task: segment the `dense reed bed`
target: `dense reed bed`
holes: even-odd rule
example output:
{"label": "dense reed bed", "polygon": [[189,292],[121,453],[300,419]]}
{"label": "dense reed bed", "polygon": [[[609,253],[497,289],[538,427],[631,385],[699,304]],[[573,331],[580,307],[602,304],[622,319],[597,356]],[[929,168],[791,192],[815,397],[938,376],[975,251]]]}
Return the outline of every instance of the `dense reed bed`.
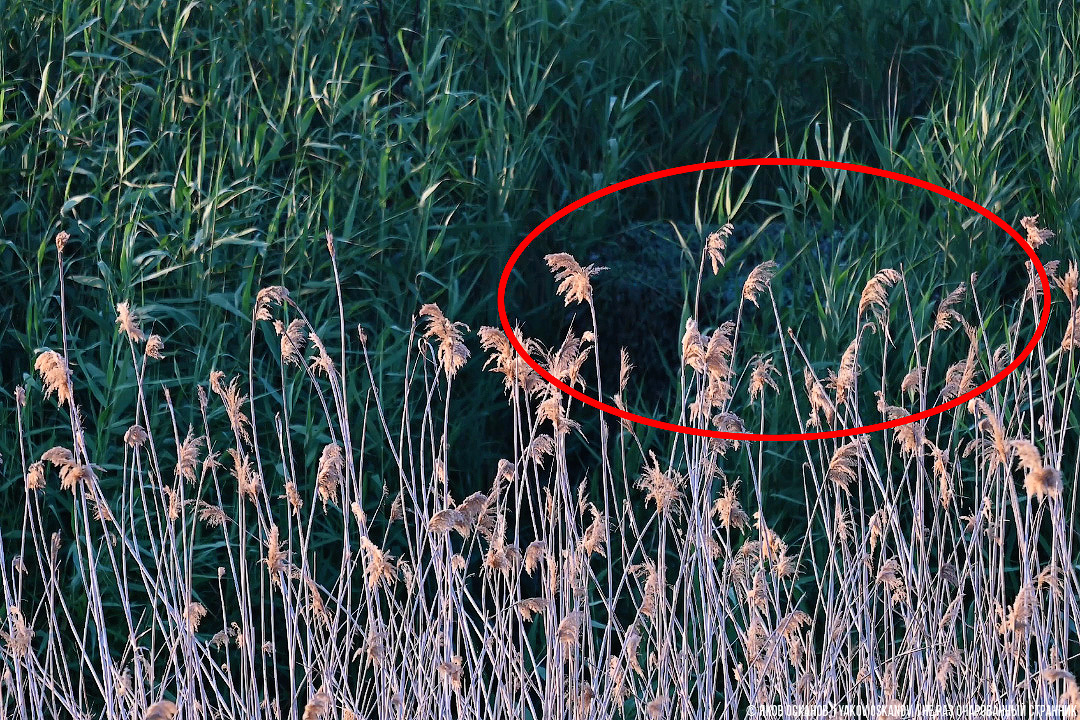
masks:
{"label": "dense reed bed", "polygon": [[[901,417],[965,394],[1008,364],[1031,335],[1046,302],[1054,319],[1029,361],[989,391],[933,418],[873,434],[782,445],[669,434],[648,442],[634,425],[602,418],[596,436],[581,435],[588,409],[539,377],[513,351],[502,329],[454,323],[433,303],[419,308],[397,407],[387,406],[368,359],[367,335],[340,312],[336,328],[315,327],[288,287],[268,286],[259,291],[250,323],[233,327],[236,348],[277,362],[277,385],[215,370],[187,394],[198,401],[183,407],[147,371],[171,353],[144,313],[123,301],[116,307],[116,331],[125,336],[138,387],[128,429],[95,455],[89,451],[78,368],[72,366],[64,300],[65,233],[55,238],[60,274],[62,344],[35,354],[36,378],[15,390],[19,457],[6,459],[23,483],[25,502],[20,541],[0,543],[0,575],[4,596],[0,713],[19,718],[655,718],[738,718],[769,705],[873,706],[875,716],[918,705],[967,704],[1080,708],[1077,685],[1076,352],[1080,339],[1076,264],[1048,266],[1053,292],[1046,298],[1029,263],[1027,292],[1014,302],[981,293],[978,279],[946,289],[928,318],[912,311],[915,279],[882,267],[863,289],[841,358],[808,358],[798,335],[782,325],[773,288],[784,279],[770,262],[746,269],[736,316],[711,323],[709,308],[694,307],[681,342],[680,424],[735,432],[764,426],[766,414],[784,405],[802,432],[848,428]],[[465,494],[447,470],[451,456],[471,448],[448,443],[458,372],[480,362],[502,386],[513,445],[482,491]],[[549,346],[521,334],[520,340],[554,377],[625,407],[634,379],[632,359],[623,351],[617,387],[602,386],[594,325]],[[558,252],[546,257],[564,303],[593,307],[593,278],[603,270]],[[45,406],[67,418],[71,435],[62,445],[42,447],[25,419],[27,406]],[[784,472],[800,478],[804,518],[779,514],[769,478]],[[749,317],[773,323],[774,352],[747,357],[740,338]],[[725,264],[730,226],[699,241],[701,277]],[[384,437],[395,473],[370,483],[370,437]],[[600,461],[585,469],[567,460],[574,443],[592,447]],[[1037,249],[1054,235],[1025,217],[1029,243]],[[335,272],[337,249],[329,233],[325,248]],[[346,411],[361,396],[365,414]],[[894,352],[902,336],[914,351]]]}

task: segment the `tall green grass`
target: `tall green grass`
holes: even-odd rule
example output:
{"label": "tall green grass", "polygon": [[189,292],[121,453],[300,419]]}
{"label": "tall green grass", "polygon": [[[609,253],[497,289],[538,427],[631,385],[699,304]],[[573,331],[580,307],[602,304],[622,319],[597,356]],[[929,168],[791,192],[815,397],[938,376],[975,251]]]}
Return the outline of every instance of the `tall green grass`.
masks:
{"label": "tall green grass", "polygon": [[[541,217],[591,190],[647,170],[717,157],[799,153],[868,162],[941,182],[996,208],[1039,208],[1046,222],[1065,229],[1077,219],[1070,91],[1075,77],[1076,12],[1071,4],[861,3],[680,3],[661,7],[627,3],[510,3],[240,4],[5,3],[0,88],[0,172],[10,190],[0,202],[0,276],[8,288],[2,343],[28,351],[51,342],[57,329],[44,311],[57,286],[45,250],[59,228],[73,233],[73,307],[89,309],[79,323],[100,323],[100,310],[130,296],[172,323],[173,344],[193,349],[175,369],[181,387],[209,372],[209,359],[229,352],[225,321],[245,316],[257,286],[289,278],[304,295],[323,298],[330,268],[310,247],[328,227],[340,241],[346,307],[372,330],[378,377],[399,372],[411,307],[433,299],[470,325],[489,322],[494,280],[509,250]],[[873,253],[877,264],[890,263],[923,237],[925,223],[894,203],[896,190],[850,179],[842,186],[791,177],[792,186],[757,183],[748,201],[779,202],[791,220],[809,210],[828,226],[854,227],[865,214],[880,226]],[[567,239],[578,254],[633,223],[690,219],[698,202],[701,222],[725,223],[704,199],[672,186],[630,199],[611,199],[576,215]],[[90,378],[98,427],[118,429],[110,408],[132,402],[115,370],[119,344],[109,339],[77,359]],[[975,234],[965,264],[992,268],[998,244]],[[532,287],[521,297],[520,316],[551,332],[537,306],[543,291]],[[931,214],[938,237],[960,222],[947,209]],[[26,368],[7,355],[3,375],[17,382]],[[476,481],[483,475],[479,461],[459,468]],[[461,411],[481,421],[484,401]],[[316,320],[329,317],[331,306],[311,308]]]}

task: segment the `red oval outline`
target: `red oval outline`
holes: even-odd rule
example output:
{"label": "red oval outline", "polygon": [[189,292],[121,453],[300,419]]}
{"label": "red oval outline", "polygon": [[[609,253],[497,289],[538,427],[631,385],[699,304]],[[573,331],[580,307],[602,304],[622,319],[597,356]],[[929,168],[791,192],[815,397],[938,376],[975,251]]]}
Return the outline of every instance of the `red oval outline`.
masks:
{"label": "red oval outline", "polygon": [[[502,328],[513,348],[539,375],[562,391],[601,411],[627,420],[670,431],[704,437],[749,441],[791,441],[824,439],[860,435],[903,425],[934,416],[974,398],[1000,382],[1018,367],[1034,350],[1048,323],[1050,285],[1045,269],[1031,247],[1019,233],[999,217],[984,207],[945,188],[917,178],[873,167],[842,162],[785,158],[750,158],[746,159],[706,162],[675,167],[638,176],[595,191],[564,207],[543,221],[514,250],[503,270],[497,291],[497,308]],[[596,200],[624,189],[663,178],[700,171],[733,167],[788,165],[846,170],[884,177],[928,190],[959,203],[979,213],[1006,231],[1032,260],[1040,278],[1043,292],[1043,305],[1037,330],[1021,353],[1004,369],[985,383],[949,402],[895,420],[833,431],[782,434],[734,433],[695,428],[661,421],[620,410],[571,388],[548,373],[530,356],[511,329],[505,306],[505,295],[511,270],[529,244],[556,222],[576,210]]]}

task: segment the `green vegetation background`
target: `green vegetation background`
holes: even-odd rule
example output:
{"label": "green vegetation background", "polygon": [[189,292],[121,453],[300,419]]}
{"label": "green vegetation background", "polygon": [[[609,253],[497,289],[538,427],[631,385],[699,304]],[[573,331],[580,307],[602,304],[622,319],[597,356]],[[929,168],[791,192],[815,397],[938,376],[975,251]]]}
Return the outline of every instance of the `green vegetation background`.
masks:
{"label": "green vegetation background", "polygon": [[[66,229],[72,354],[90,448],[108,474],[134,413],[135,377],[115,325],[115,303],[128,300],[156,322],[145,328],[164,336],[168,358],[152,370],[170,387],[182,430],[197,414],[195,387],[213,371],[247,372],[246,341],[254,296],[263,285],[284,284],[309,314],[329,348],[339,346],[336,302],[324,235],[336,237],[344,286],[346,328],[364,326],[387,407],[400,407],[409,329],[421,303],[432,302],[473,330],[498,323],[493,300],[498,273],[514,246],[545,216],[586,193],[642,172],[706,160],[772,155],[849,160],[925,178],[984,204],[1014,225],[1027,214],[1059,233],[1049,255],[1074,247],[1080,203],[1080,143],[1076,131],[1079,23],[1074,2],[943,0],[778,1],[404,2],[0,2],[0,453],[3,457],[1,530],[14,539],[21,525],[23,483],[14,427],[15,385],[40,386],[30,370],[37,348],[60,346],[55,232]],[[563,309],[539,257],[555,249],[611,257],[628,229],[680,223],[694,231],[723,222],[780,220],[788,230],[769,241],[789,257],[838,232],[834,251],[802,267],[811,288],[785,320],[818,336],[817,357],[837,358],[853,331],[851,311],[865,280],[882,267],[904,263],[927,282],[917,310],[933,305],[945,285],[977,272],[996,288],[1013,289],[1024,275],[1019,250],[995,228],[963,210],[894,183],[792,170],[704,177],[659,183],[591,205],[531,249],[511,287],[508,306],[528,334],[553,343],[564,327]],[[501,383],[473,361],[455,384],[451,438],[451,481],[458,497],[487,485],[510,445],[503,432]],[[65,439],[66,417],[50,404],[30,403],[27,422],[35,453]],[[309,467],[323,443],[314,407],[291,431],[306,438]],[[256,392],[273,398],[276,359],[256,352]],[[638,362],[664,362],[662,340],[645,336],[632,352]],[[697,270],[687,261],[669,269],[674,281],[691,283]],[[380,471],[371,471],[366,497],[379,500]],[[369,453],[384,462],[377,433],[370,433]],[[792,418],[773,417],[776,432],[794,427]],[[686,231],[687,246],[696,253],[702,238]],[[352,342],[350,367],[359,369],[359,347]],[[368,398],[354,394],[357,414]]]}

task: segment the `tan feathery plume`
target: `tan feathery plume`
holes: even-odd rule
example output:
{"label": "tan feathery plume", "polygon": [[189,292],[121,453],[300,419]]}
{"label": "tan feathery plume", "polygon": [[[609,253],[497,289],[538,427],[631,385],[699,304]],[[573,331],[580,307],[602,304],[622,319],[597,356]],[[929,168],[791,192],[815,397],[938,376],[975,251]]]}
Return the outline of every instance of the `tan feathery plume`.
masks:
{"label": "tan feathery plume", "polygon": [[995,375],[1003,370],[1010,362],[1012,358],[1012,350],[1007,344],[1003,344],[996,348],[991,358],[991,374]]}
{"label": "tan feathery plume", "polygon": [[592,348],[585,345],[586,339],[576,337],[573,332],[569,330],[560,348],[553,356],[548,354],[547,368],[550,374],[559,380],[566,383],[572,387],[576,384],[581,384],[580,373],[582,366],[589,356]]}
{"label": "tan feathery plume", "polygon": [[1055,278],[1055,283],[1063,292],[1071,304],[1076,305],[1078,298],[1078,287],[1080,287],[1080,272],[1078,269],[1076,261],[1070,261],[1068,270],[1062,278]]}
{"label": "tan feathery plume", "polygon": [[631,363],[630,356],[626,348],[622,346],[620,352],[619,395],[625,391],[631,374],[635,366]]}
{"label": "tan feathery plume", "polygon": [[536,465],[542,465],[546,457],[553,457],[556,447],[556,445],[553,437],[545,433],[536,436],[529,444],[525,453],[529,460]]}
{"label": "tan feathery plume", "polygon": [[859,371],[858,364],[858,352],[859,340],[857,336],[847,347],[843,353],[838,371],[832,383],[836,394],[836,405],[844,405],[854,388],[856,379]]}
{"label": "tan feathery plume", "polygon": [[449,321],[435,303],[429,303],[421,306],[420,315],[429,318],[428,328],[425,333],[425,337],[436,336],[439,340],[439,346],[438,353],[439,361],[447,377],[452,378],[465,363],[470,356],[470,352],[464,343],[461,328],[469,329],[464,323]]}
{"label": "tan feathery plume", "polygon": [[951,627],[958,617],[963,601],[964,596],[961,591],[949,604],[939,621],[938,626],[941,631]]}
{"label": "tan feathery plume", "polygon": [[771,260],[763,263],[755,267],[751,272],[744,283],[742,290],[742,298],[751,302],[758,308],[758,295],[768,289],[769,285],[775,274],[777,267],[777,263]]}
{"label": "tan feathery plume", "polygon": [[327,503],[331,501],[337,503],[338,489],[344,480],[345,462],[341,446],[336,443],[330,443],[323,448],[318,465],[317,478],[317,489],[324,508],[324,514],[327,509]]}
{"label": "tan feathery plume", "polygon": [[629,696],[629,690],[626,681],[626,673],[618,657],[610,656],[608,659],[608,665],[606,671],[614,700],[617,706],[622,706]]}
{"label": "tan feathery plume", "polygon": [[1045,244],[1056,235],[1048,229],[1040,229],[1038,226],[1038,215],[1021,218],[1021,226],[1027,231],[1027,241],[1032,249],[1036,249]]}
{"label": "tan feathery plume", "polygon": [[379,666],[385,661],[387,652],[386,643],[387,638],[386,634],[385,627],[381,621],[376,620],[374,628],[368,635],[365,645],[365,650],[369,658],[374,666]]}
{"label": "tan feathery plume", "polygon": [[939,498],[944,506],[948,506],[952,500],[953,494],[949,469],[949,449],[939,447],[927,439],[923,440],[933,459],[933,474],[939,485]]}
{"label": "tan feathery plume", "polygon": [[935,316],[934,331],[948,330],[951,329],[953,321],[962,321],[962,318],[954,308],[963,298],[966,292],[966,286],[962,284],[951,292],[940,302]]}
{"label": "tan feathery plume", "polygon": [[548,606],[548,601],[541,597],[524,598],[515,604],[515,608],[519,613],[523,621],[528,622],[537,614],[545,611]]}
{"label": "tan feathery plume", "polygon": [[576,429],[580,429],[580,424],[568,418],[560,401],[561,393],[552,387],[549,397],[540,404],[537,409],[537,420],[541,422],[546,421],[552,422],[556,434],[560,436],[565,435]]}
{"label": "tan feathery plume", "polygon": [[642,614],[648,617],[655,617],[662,598],[661,580],[656,568],[651,564],[642,564],[636,567],[639,575],[644,574],[646,578],[642,593],[642,600],[639,610]]}
{"label": "tan feathery plume", "polygon": [[1061,350],[1068,351],[1080,347],[1080,306],[1077,306],[1069,320],[1061,344]]}
{"label": "tan feathery plume", "polygon": [[205,606],[198,602],[191,602],[187,604],[185,611],[185,619],[191,632],[196,632],[202,620],[208,612]]}
{"label": "tan feathery plume", "polygon": [[819,411],[824,414],[826,422],[831,425],[835,416],[835,406],[828,396],[823,385],[808,368],[804,368],[804,383],[811,408],[810,414],[807,423],[810,427],[820,427]]}
{"label": "tan feathery plume", "polygon": [[637,627],[632,627],[627,635],[623,645],[622,656],[628,666],[641,676],[645,676],[645,671],[640,662],[638,655],[638,651],[642,638],[640,633]]}
{"label": "tan feathery plume", "polygon": [[1025,470],[1024,484],[1026,493],[1029,499],[1033,496],[1037,496],[1041,502],[1045,497],[1053,498],[1060,497],[1062,490],[1062,479],[1061,472],[1055,468],[1044,466],[1041,454],[1036,446],[1028,440],[1013,440],[1008,443],[1009,448],[1015,452]]}
{"label": "tan feathery plume", "polygon": [[544,560],[547,554],[547,546],[545,542],[537,539],[528,545],[524,557],[524,567],[527,574],[533,576],[540,563]]}
{"label": "tan feathery plume", "polygon": [[333,385],[337,385],[338,377],[334,363],[320,337],[316,333],[311,332],[308,337],[310,344],[316,351],[310,362],[309,367],[312,372],[318,372],[323,374],[330,380]]}
{"label": "tan feathery plume", "polygon": [[719,266],[725,265],[725,259],[723,254],[726,250],[727,246],[727,241],[730,237],[735,227],[731,223],[727,223],[718,230],[710,234],[707,238],[705,245],[706,254],[710,260],[713,274],[717,274],[719,270]]}
{"label": "tan feathery plume", "polygon": [[248,397],[241,390],[239,376],[234,377],[226,388],[222,383],[225,374],[216,370],[211,372],[210,381],[212,389],[219,395],[225,406],[232,430],[242,441],[250,444],[251,440],[249,432],[251,422],[244,413],[242,408]]}
{"label": "tan feathery plume", "polygon": [[593,519],[590,525],[582,536],[580,547],[585,557],[591,557],[591,555],[596,554],[606,557],[604,545],[608,523],[607,518],[602,515],[595,505],[589,502],[589,509]]}
{"label": "tan feathery plume", "polygon": [[285,494],[279,497],[286,499],[290,507],[298,519],[300,516],[300,512],[303,506],[303,500],[300,496],[297,485],[294,481],[287,481],[284,488]]}
{"label": "tan feathery plume", "polygon": [[1048,565],[1039,572],[1036,578],[1036,589],[1041,589],[1045,586],[1050,588],[1056,595],[1061,596],[1062,589],[1062,578],[1060,568],[1054,565]]}
{"label": "tan feathery plume", "polygon": [[59,470],[61,478],[61,489],[74,491],[81,480],[91,481],[97,478],[90,466],[79,464],[69,449],[57,446],[49,449],[41,455],[41,460],[50,462]]}
{"label": "tan feathery plume", "polygon": [[850,492],[850,483],[856,479],[857,475],[858,461],[861,455],[862,442],[857,439],[839,446],[831,457],[827,473],[827,478],[838,485],[844,492]]}
{"label": "tan feathery plume", "polygon": [[955,363],[946,370],[945,383],[940,393],[941,398],[952,399],[964,394],[974,387],[975,374],[978,367],[976,360],[977,345],[976,340],[976,329],[964,322],[964,329],[969,341],[968,353],[965,360]]}
{"label": "tan feathery plume", "polygon": [[[895,442],[901,446],[901,454],[906,459],[910,459],[916,456],[922,456],[925,443],[925,427],[921,421],[903,424],[895,428]],[[889,419],[896,419],[906,417],[910,414],[899,408],[892,407],[893,412]]]}
{"label": "tan feathery plume", "polygon": [[429,519],[428,527],[429,531],[436,534],[444,534],[448,533],[453,529],[457,529],[459,533],[464,536],[468,526],[463,515],[455,508],[449,508],[438,512]]}
{"label": "tan feathery plume", "polygon": [[652,501],[657,512],[662,514],[667,513],[682,496],[680,489],[682,482],[681,476],[672,470],[661,471],[659,464],[654,452],[650,450],[651,466],[647,463],[644,465],[640,479],[637,485],[640,489],[646,490],[646,502]]}
{"label": "tan feathery plume", "polygon": [[556,638],[559,643],[569,650],[573,648],[578,644],[581,627],[584,615],[581,611],[576,611],[571,613],[561,621],[556,631]]}
{"label": "tan feathery plume", "polygon": [[749,526],[749,517],[743,509],[737,498],[737,491],[738,483],[729,486],[725,486],[723,494],[715,501],[712,507],[712,513],[718,516],[721,527],[725,529],[735,528],[741,530]]}
{"label": "tan feathery plume", "polygon": [[901,280],[901,274],[893,269],[886,268],[875,274],[865,286],[860,298],[857,314],[860,318],[868,310],[873,310],[874,317],[881,321],[888,306],[888,298],[889,290]]}
{"label": "tan feathery plume", "polygon": [[279,530],[276,524],[271,526],[269,536],[267,540],[266,556],[263,561],[266,566],[271,577],[271,584],[281,586],[281,574],[287,571],[289,567],[289,563],[286,558],[286,553],[280,548]]}
{"label": "tan feathery plume", "polygon": [[521,560],[520,550],[513,544],[506,544],[501,533],[494,536],[488,551],[485,556],[483,567],[485,571],[499,571],[507,575],[520,564]]}
{"label": "tan feathery plume", "polygon": [[44,463],[39,460],[31,464],[28,469],[25,481],[25,486],[28,491],[45,489],[45,470]]}
{"label": "tan feathery plume", "polygon": [[707,339],[707,346],[705,352],[705,369],[711,379],[726,381],[731,372],[730,361],[734,348],[732,337],[735,326],[732,321],[724,321]]}
{"label": "tan feathery plume", "polygon": [[487,512],[490,507],[489,496],[481,492],[475,492],[459,503],[456,509],[461,515],[464,528],[460,531],[463,536],[468,536],[474,527],[478,527],[482,532],[486,529],[490,531],[493,525],[492,520]]}
{"label": "tan feathery plume", "polygon": [[1054,682],[1064,680],[1067,682],[1075,682],[1075,676],[1070,672],[1062,668],[1043,668],[1040,672],[1040,678],[1047,682]]}
{"label": "tan feathery plume", "polygon": [[703,337],[698,328],[696,321],[689,317],[686,321],[684,334],[682,340],[682,354],[684,364],[699,372],[705,372],[706,349],[705,344],[707,338]]}
{"label": "tan feathery plume", "polygon": [[0,639],[4,640],[7,647],[7,654],[12,657],[21,657],[29,654],[34,635],[33,631],[26,622],[21,611],[18,607],[12,606],[8,608],[8,621],[13,627],[12,634],[0,630]]}
{"label": "tan feathery plume", "polygon": [[774,392],[778,392],[779,389],[774,377],[777,371],[773,363],[772,359],[765,359],[757,358],[754,362],[749,385],[749,393],[752,401],[756,401],[763,393],[766,386],[771,387]]}
{"label": "tan feathery plume", "polygon": [[798,635],[802,629],[810,624],[810,617],[805,611],[795,610],[785,616],[778,621],[776,632],[786,640],[791,641],[797,639]]}
{"label": "tan feathery plume", "polygon": [[237,480],[238,490],[242,497],[246,497],[253,502],[257,501],[258,494],[262,486],[261,474],[254,468],[248,455],[241,451],[230,447],[227,451],[232,458],[234,466],[232,472],[233,477]]}
{"label": "tan feathery plume", "polygon": [[394,563],[394,557],[385,553],[373,544],[367,536],[362,536],[360,540],[362,548],[366,555],[365,572],[369,587],[374,588],[381,583],[390,586],[398,579],[397,569]]}
{"label": "tan feathery plume", "polygon": [[178,493],[170,486],[163,485],[161,488],[162,493],[167,499],[167,509],[166,514],[170,521],[176,521],[180,516],[181,507]]}
{"label": "tan feathery plume", "polygon": [[873,552],[879,542],[883,539],[891,521],[895,518],[895,507],[891,504],[886,504],[875,512],[871,517],[867,526],[870,548]]}
{"label": "tan feathery plume", "polygon": [[493,366],[493,371],[498,372],[506,376],[506,381],[508,388],[512,383],[513,377],[515,353],[513,347],[504,332],[497,328],[489,326],[481,326],[478,334],[480,338],[482,349],[491,353],[484,365],[484,370]]}
{"label": "tan feathery plume", "polygon": [[163,359],[164,343],[162,339],[159,335],[151,334],[147,340],[145,348],[145,353],[146,357],[157,360]]}
{"label": "tan feathery plume", "polygon": [[228,518],[223,509],[200,500],[198,506],[199,520],[203,522],[207,523],[208,527],[220,527],[224,525]]}
{"label": "tan feathery plume", "polygon": [[983,398],[977,397],[968,403],[968,409],[974,416],[981,412],[984,418],[977,423],[978,429],[984,433],[989,433],[991,437],[990,448],[993,452],[990,469],[993,470],[997,465],[1008,466],[1007,445],[1005,438],[1005,431],[1002,418]]}
{"label": "tan feathery plume", "polygon": [[883,585],[890,591],[893,604],[897,604],[903,601],[907,595],[902,568],[899,562],[896,558],[890,558],[883,561],[876,577],[876,582]]}
{"label": "tan feathery plume", "polygon": [[301,319],[294,319],[287,327],[283,327],[280,321],[275,321],[275,327],[280,337],[280,347],[282,360],[286,364],[291,364],[299,368],[303,365],[307,339],[305,327],[305,322]]}
{"label": "tan feathery plume", "polygon": [[[524,389],[529,395],[542,386],[542,381],[532,369],[514,350],[508,337],[499,329],[484,325],[479,332],[482,348],[492,354],[485,363],[484,369],[491,367],[493,372],[498,372],[504,376],[504,388],[509,395],[516,385]],[[537,350],[536,343],[533,339],[522,340],[520,329],[515,327],[514,334],[530,354]]]}
{"label": "tan feathery plume", "polygon": [[1003,634],[1010,633],[1021,635],[1028,629],[1037,600],[1037,596],[1034,589],[1030,584],[1026,584],[1019,590],[1009,611],[1008,615],[998,627],[999,633]]}
{"label": "tan feathery plume", "polygon": [[70,234],[65,231],[61,231],[55,235],[54,239],[57,250],[61,254],[63,253],[70,238]]}
{"label": "tan feathery plume", "polygon": [[653,720],[659,720],[666,712],[668,705],[668,699],[665,694],[660,694],[645,705],[646,715]]}
{"label": "tan feathery plume", "polygon": [[935,677],[937,683],[940,689],[945,690],[954,669],[960,666],[961,662],[959,650],[953,649],[943,655],[936,668]]}
{"label": "tan feathery plume", "polygon": [[46,399],[55,392],[59,406],[70,402],[72,397],[71,374],[68,364],[65,358],[54,351],[48,349],[39,354],[35,362],[35,370],[41,375],[45,391]]}
{"label": "tan feathery plume", "polygon": [[836,539],[842,543],[848,543],[853,537],[853,522],[848,511],[838,504],[834,524],[834,534]]}
{"label": "tan feathery plume", "polygon": [[146,340],[146,336],[140,327],[140,317],[129,305],[127,301],[116,304],[117,318],[116,322],[121,332],[126,334],[132,342],[142,342]]}
{"label": "tan feathery plume", "polygon": [[774,561],[786,552],[786,545],[780,536],[774,531],[768,527],[761,515],[760,511],[756,511],[754,515],[755,523],[759,530],[761,537],[760,546],[764,556]]}
{"label": "tan feathery plume", "polygon": [[1009,441],[1009,448],[1015,452],[1025,470],[1030,472],[1043,468],[1041,454],[1037,447],[1029,441],[1020,439]]}
{"label": "tan feathery plume", "polygon": [[282,305],[289,301],[289,292],[284,286],[269,286],[260,290],[257,294],[255,308],[256,320],[268,321],[273,320],[269,309],[273,305]]}
{"label": "tan feathery plume", "polygon": [[58,446],[54,446],[42,454],[41,460],[50,462],[54,467],[59,468],[76,465],[76,460],[69,449]]}
{"label": "tan feathery plume", "polygon": [[544,258],[550,270],[555,274],[555,278],[559,283],[556,293],[564,296],[564,304],[568,305],[572,302],[581,302],[590,303],[592,299],[592,290],[590,278],[609,268],[598,267],[591,264],[583,268],[573,256],[567,253],[547,254]]}
{"label": "tan feathery plume", "polygon": [[905,375],[901,383],[901,392],[908,392],[911,397],[920,389],[924,370],[923,366],[916,366]]}
{"label": "tan feathery plume", "polygon": [[302,720],[322,720],[329,715],[332,700],[330,695],[324,688],[313,695],[305,707]]}
{"label": "tan feathery plume", "polygon": [[[313,617],[320,619],[323,623],[328,623],[330,616],[327,610],[318,585],[311,577],[304,573],[303,577],[308,593],[309,601],[308,606]],[[300,573],[294,568],[293,576]]]}
{"label": "tan feathery plume", "polygon": [[462,686],[463,669],[461,664],[462,658],[458,655],[453,655],[450,660],[440,662],[436,667],[439,673],[450,681],[455,690],[460,690]]}
{"label": "tan feathery plume", "polygon": [[124,436],[124,443],[130,448],[137,448],[142,446],[149,438],[147,431],[140,425],[136,424],[129,427]]}
{"label": "tan feathery plume", "polygon": [[203,441],[204,437],[194,437],[193,430],[190,426],[185,440],[177,447],[177,461],[174,475],[178,478],[183,478],[193,485],[196,481],[196,474],[195,469],[198,458],[198,451]]}
{"label": "tan feathery plume", "polygon": [[176,704],[170,701],[163,700],[148,707],[144,715],[144,720],[173,720],[178,713],[178,708]]}

